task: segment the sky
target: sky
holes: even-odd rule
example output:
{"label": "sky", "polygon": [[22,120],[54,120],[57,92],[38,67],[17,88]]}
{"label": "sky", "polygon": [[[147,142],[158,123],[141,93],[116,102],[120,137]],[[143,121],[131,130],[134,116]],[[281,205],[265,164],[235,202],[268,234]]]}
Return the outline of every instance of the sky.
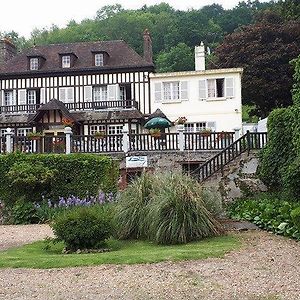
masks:
{"label": "sky", "polygon": [[[135,9],[140,8],[145,4],[148,6],[160,3],[162,0],[150,0],[146,1],[140,0],[119,0],[115,2],[111,0],[47,0],[9,0],[7,1],[1,1],[0,32],[11,31],[16,31],[20,35],[28,38],[33,29],[49,28],[53,24],[63,27],[71,20],[80,21],[87,18],[95,18],[97,10],[98,10],[105,5],[111,5],[115,3],[119,3],[126,9]],[[185,10],[191,8],[198,9],[206,5],[217,3],[221,5],[226,9],[234,7],[241,0],[190,0],[186,1],[182,0],[165,0],[162,2],[166,2],[176,9]]]}

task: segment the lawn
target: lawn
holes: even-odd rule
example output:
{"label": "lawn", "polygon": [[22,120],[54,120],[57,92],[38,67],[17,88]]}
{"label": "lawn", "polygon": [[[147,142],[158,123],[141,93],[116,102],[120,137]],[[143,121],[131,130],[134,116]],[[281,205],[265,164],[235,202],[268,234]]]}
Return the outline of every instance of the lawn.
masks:
{"label": "lawn", "polygon": [[239,247],[241,243],[238,238],[232,235],[227,235],[219,237],[208,238],[198,242],[189,243],[184,245],[164,246],[157,245],[150,242],[142,241],[111,241],[109,245],[113,250],[109,252],[84,254],[62,254],[63,244],[58,243],[45,250],[46,241],[41,241],[0,252],[0,268],[61,268],[66,267],[89,266],[104,264],[127,264],[150,263],[165,261],[173,261],[188,260],[203,259],[211,257],[222,257],[228,252]]}

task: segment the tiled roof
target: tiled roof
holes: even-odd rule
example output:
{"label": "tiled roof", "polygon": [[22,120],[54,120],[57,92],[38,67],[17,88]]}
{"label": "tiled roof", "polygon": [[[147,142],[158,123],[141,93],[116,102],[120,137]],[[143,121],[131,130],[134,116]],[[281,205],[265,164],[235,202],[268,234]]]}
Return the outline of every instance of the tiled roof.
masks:
{"label": "tiled roof", "polygon": [[[9,61],[4,65],[0,67],[0,74],[15,73],[31,73],[31,74],[47,72],[68,72],[78,70],[103,70],[119,68],[149,67],[153,67],[153,64],[148,62],[138,54],[122,40],[117,40],[113,41],[87,42],[63,44],[55,44],[40,46],[36,46],[32,48],[25,50]],[[77,58],[74,64],[71,68],[61,68],[60,54],[64,53],[67,54],[73,53]],[[44,58],[44,61],[41,69],[36,71],[28,70],[28,57],[32,57],[35,56],[40,56]],[[102,67],[94,66],[94,61],[93,52],[106,52],[109,56],[106,64]]]}

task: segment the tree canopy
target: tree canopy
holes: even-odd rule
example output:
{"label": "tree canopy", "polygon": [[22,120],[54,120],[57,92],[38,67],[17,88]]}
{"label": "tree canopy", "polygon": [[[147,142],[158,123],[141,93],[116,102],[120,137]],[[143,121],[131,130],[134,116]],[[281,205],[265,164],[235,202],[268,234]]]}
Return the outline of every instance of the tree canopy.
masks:
{"label": "tree canopy", "polygon": [[244,71],[242,81],[242,86],[243,100],[244,104],[256,104],[257,112],[261,117],[266,117],[272,109],[278,107],[286,107],[292,104],[292,97],[290,92],[292,87],[292,67],[289,62],[293,59],[296,58],[300,51],[300,28],[298,20],[285,21],[281,16],[274,12],[266,12],[258,18],[257,23],[242,27],[237,31],[227,36],[222,43],[216,50],[217,62],[219,67],[243,67]]}

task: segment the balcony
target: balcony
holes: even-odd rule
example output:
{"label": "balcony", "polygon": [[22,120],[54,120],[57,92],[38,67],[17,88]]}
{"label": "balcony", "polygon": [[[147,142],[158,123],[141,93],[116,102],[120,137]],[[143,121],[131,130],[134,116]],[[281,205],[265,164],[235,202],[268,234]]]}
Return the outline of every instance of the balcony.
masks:
{"label": "balcony", "polygon": [[[112,101],[108,101],[86,102],[64,103],[66,107],[70,112],[75,111],[101,110],[108,109],[115,109],[113,108],[123,109],[138,108],[138,103],[134,100],[116,100]],[[40,107],[44,104],[28,104],[24,105],[18,105],[4,106],[0,106],[0,113],[7,114],[11,114],[32,113],[36,113],[39,107]]]}

